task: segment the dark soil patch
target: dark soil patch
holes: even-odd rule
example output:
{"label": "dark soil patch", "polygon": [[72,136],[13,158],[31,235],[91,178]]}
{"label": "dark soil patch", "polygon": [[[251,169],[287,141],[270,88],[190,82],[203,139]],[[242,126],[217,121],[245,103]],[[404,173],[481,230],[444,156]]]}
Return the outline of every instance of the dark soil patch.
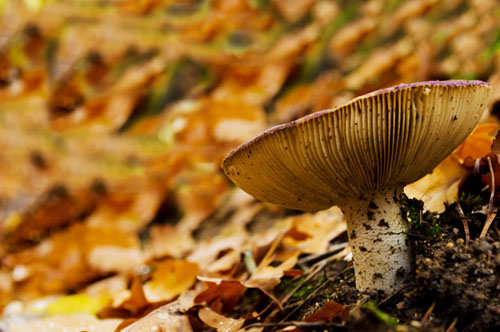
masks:
{"label": "dark soil patch", "polygon": [[[323,269],[307,282],[303,282],[305,276],[298,278],[284,278],[282,283],[276,290],[278,297],[289,292],[298,282],[303,284],[286,304],[284,309],[271,318],[273,322],[302,321],[308,316],[323,307],[326,302],[335,301],[349,308],[351,313],[346,321],[336,318],[325,325],[300,327],[300,331],[473,331],[500,331],[500,236],[496,229],[496,219],[485,238],[478,238],[487,216],[480,213],[471,213],[466,209],[465,215],[459,213],[457,204],[449,205],[446,211],[439,216],[422,212],[418,201],[409,203],[416,214],[416,220],[410,220],[412,227],[412,237],[415,242],[415,258],[414,279],[403,289],[389,298],[382,293],[359,293],[355,287],[352,263],[339,260],[326,264]],[[470,244],[466,246],[464,223],[465,221],[470,231]],[[266,331],[280,330],[268,327]]]}

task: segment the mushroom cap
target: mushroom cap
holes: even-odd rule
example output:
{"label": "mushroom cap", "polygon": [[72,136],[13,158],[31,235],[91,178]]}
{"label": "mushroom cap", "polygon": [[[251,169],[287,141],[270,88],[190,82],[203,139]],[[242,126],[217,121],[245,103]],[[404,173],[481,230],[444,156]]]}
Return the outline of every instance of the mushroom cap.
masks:
{"label": "mushroom cap", "polygon": [[433,81],[404,84],[363,95],[335,108],[314,113],[292,122],[272,127],[253,139],[241,145],[226,156],[222,164],[225,174],[238,186],[260,200],[297,210],[316,211],[343,204],[365,193],[380,189],[402,186],[415,181],[430,172],[468,136],[477,124],[482,114],[491,92],[490,85],[481,81],[451,80],[447,81]]}

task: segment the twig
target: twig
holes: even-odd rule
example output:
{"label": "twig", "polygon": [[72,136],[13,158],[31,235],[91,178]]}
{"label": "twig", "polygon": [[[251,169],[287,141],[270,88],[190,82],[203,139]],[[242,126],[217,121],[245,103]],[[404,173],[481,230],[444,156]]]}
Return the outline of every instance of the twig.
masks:
{"label": "twig", "polygon": [[302,287],[313,277],[320,271],[321,271],[326,264],[319,264],[314,270],[310,272],[304,280],[303,282],[298,285],[283,298],[280,302],[282,306]]}
{"label": "twig", "polygon": [[[325,267],[328,263],[337,259],[338,259],[344,255],[345,256],[344,252],[347,245],[345,245],[343,251],[338,253],[335,255],[327,257],[311,266],[310,272],[303,282],[299,285],[283,298],[280,303],[283,304],[289,300],[289,298],[308,281],[315,275]],[[308,296],[308,298],[324,285],[322,284]]]}
{"label": "twig", "polygon": [[425,327],[429,321],[429,319],[433,311],[435,306],[435,301],[429,308],[424,315],[420,322],[422,327]]}
{"label": "twig", "polygon": [[245,266],[250,273],[251,274],[255,273],[255,272],[257,269],[256,263],[254,259],[253,254],[251,250],[248,249],[243,252],[244,254],[244,262]]}
{"label": "twig", "polygon": [[485,236],[489,229],[497,214],[496,210],[495,212],[489,213],[488,214],[486,219],[485,224],[481,232],[480,237],[481,238],[485,237]]}
{"label": "twig", "polygon": [[465,247],[467,248],[469,247],[470,239],[470,233],[467,220],[462,209],[460,204],[458,202],[457,206],[457,210],[459,214],[461,220],[463,224],[465,236]]}
{"label": "twig", "polygon": [[451,332],[453,331],[456,324],[458,320],[458,317],[456,317],[449,326],[446,330],[445,332]]}
{"label": "twig", "polygon": [[497,212],[493,212],[493,207],[495,195],[495,177],[493,168],[490,157],[487,157],[488,162],[491,176],[491,191],[489,203],[487,216],[485,224],[481,232],[480,237],[481,239],[485,236],[489,229],[491,225],[491,224],[496,216]]}

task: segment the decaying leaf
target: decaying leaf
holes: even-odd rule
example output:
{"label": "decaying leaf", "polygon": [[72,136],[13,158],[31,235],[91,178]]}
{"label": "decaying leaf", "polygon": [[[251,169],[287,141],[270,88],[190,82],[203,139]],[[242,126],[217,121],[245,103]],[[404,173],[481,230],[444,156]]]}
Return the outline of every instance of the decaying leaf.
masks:
{"label": "decaying leaf", "polygon": [[409,197],[413,197],[423,201],[427,210],[438,212],[442,212],[445,208],[444,203],[457,201],[458,193],[458,187],[461,181],[468,172],[461,164],[468,158],[475,159],[481,158],[490,153],[494,135],[498,129],[498,125],[494,124],[480,124],[474,131],[456,150],[453,155],[448,157],[435,168],[432,173],[413,183],[405,187],[405,192]]}
{"label": "decaying leaf", "polygon": [[291,226],[291,230],[286,233],[282,241],[283,245],[292,247],[299,250],[303,253],[317,254],[325,251],[330,241],[346,231],[346,227],[341,210],[337,207],[311,214],[305,214],[290,218]]}
{"label": "decaying leaf", "polygon": [[238,303],[241,297],[247,288],[238,281],[222,280],[222,279],[198,277],[199,280],[204,281],[206,289],[197,294],[194,300],[195,303],[205,304],[213,310],[220,313],[223,312],[231,312],[236,304]]}
{"label": "decaying leaf", "polygon": [[213,328],[217,329],[217,332],[234,332],[240,329],[243,324],[244,324],[245,320],[243,319],[235,319],[226,317],[217,313],[211,309],[206,307],[199,310],[198,315],[201,321],[202,321],[209,326]]}
{"label": "decaying leaf", "polygon": [[458,196],[458,187],[461,181],[467,172],[467,171],[458,161],[458,160],[450,156],[442,162],[429,174],[417,181],[405,187],[404,191],[407,196],[411,198],[415,198],[423,201],[426,210],[437,212],[441,212],[445,210],[445,202],[455,202]]}
{"label": "decaying leaf", "polygon": [[337,302],[333,301],[328,301],[318,310],[313,313],[305,318],[304,321],[311,322],[319,321],[323,321],[328,322],[337,319],[344,321],[348,318],[349,313],[349,309],[341,304]]}
{"label": "decaying leaf", "polygon": [[144,291],[149,302],[154,302],[170,300],[188,290],[194,283],[199,272],[198,264],[187,261],[168,259],[163,261],[158,262],[153,265],[152,279],[144,285]]}
{"label": "decaying leaf", "polygon": [[193,332],[192,328],[188,318],[185,314],[184,314],[179,311],[187,308],[184,308],[182,303],[177,301],[155,310],[140,320],[124,328],[118,327],[116,331],[119,332],[149,332],[152,330],[160,331],[185,332]]}
{"label": "decaying leaf", "polygon": [[[500,76],[498,62],[498,17],[494,1],[355,1],[346,3],[321,0],[210,0],[82,1],[0,1],[0,234],[4,240],[0,244],[0,308],[21,306],[17,323],[2,317],[11,331],[71,331],[77,325],[77,331],[197,331],[203,322],[210,327],[230,331],[241,329],[242,320],[230,318],[254,288],[272,297],[283,276],[296,277],[306,273],[303,263],[321,258],[345,230],[342,213],[336,208],[313,214],[300,214],[261,203],[231,186],[218,167],[226,152],[270,126],[346,102],[362,93],[398,83],[452,77],[488,77],[494,91],[488,109],[498,115]],[[442,211],[444,202],[456,201],[458,184],[465,175],[475,179],[484,188],[492,183],[486,156],[493,162],[495,187],[500,186],[499,139],[490,148],[497,124],[482,124],[467,141],[430,174],[405,189],[409,195],[424,200],[427,210]],[[308,320],[345,320],[342,305],[329,302]],[[351,259],[347,248],[327,259]],[[42,313],[32,311],[38,299],[45,302]],[[63,314],[71,316],[38,317],[30,322],[33,314]],[[73,314],[99,312],[101,319]],[[247,331],[262,331],[260,326]]]}
{"label": "decaying leaf", "polygon": [[454,157],[455,156],[462,162],[465,158],[470,157],[474,159],[481,158],[487,154],[491,152],[491,147],[496,134],[499,128],[498,124],[488,123],[480,124],[466,140],[458,147],[454,153]]}
{"label": "decaying leaf", "polygon": [[266,257],[262,260],[254,273],[250,276],[251,277],[242,284],[249,288],[257,288],[271,298],[277,303],[279,303],[272,292],[273,290],[280,282],[281,277],[283,277],[285,271],[293,268],[297,262],[299,252],[296,252],[287,259],[276,266],[271,266],[270,264],[273,260],[271,256]]}

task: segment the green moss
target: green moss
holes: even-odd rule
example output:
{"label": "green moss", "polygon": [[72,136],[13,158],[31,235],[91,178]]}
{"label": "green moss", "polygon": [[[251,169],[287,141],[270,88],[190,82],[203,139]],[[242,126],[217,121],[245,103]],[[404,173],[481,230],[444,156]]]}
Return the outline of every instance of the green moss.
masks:
{"label": "green moss", "polygon": [[441,227],[437,218],[435,214],[430,214],[429,212],[430,218],[429,216],[430,222],[430,226],[427,231],[428,231],[428,234],[433,237],[439,236],[442,232]]}
{"label": "green moss", "polygon": [[390,315],[378,309],[376,304],[373,300],[368,302],[364,303],[361,307],[367,310],[383,323],[388,326],[395,326],[400,322],[397,318]]}
{"label": "green moss", "polygon": [[480,194],[466,193],[462,192],[458,198],[458,202],[461,207],[465,213],[470,213],[477,210],[481,209],[481,208],[484,203],[482,198]]}
{"label": "green moss", "polygon": [[421,218],[423,207],[423,202],[419,200],[413,198],[413,199],[408,198],[404,193],[400,199],[401,211],[402,215],[408,222],[412,227],[416,229],[420,227],[421,223]]}
{"label": "green moss", "polygon": [[[319,278],[307,281],[305,281],[306,276],[301,276],[301,277],[289,279],[283,279],[280,284],[276,289],[275,294],[288,294],[294,291],[294,289],[298,289],[292,294],[291,298],[296,300],[303,299],[307,297],[322,285],[326,280],[326,276],[322,276]],[[325,299],[326,302],[328,299]]]}
{"label": "green moss", "polygon": [[297,287],[303,283],[304,283],[304,278],[302,275],[301,277],[295,278],[283,278],[280,283],[275,289],[275,293],[280,294],[288,294],[294,290]]}
{"label": "green moss", "polygon": [[315,281],[310,281],[305,283],[293,294],[292,298],[299,299],[305,298],[308,296],[315,290],[327,279],[324,275],[317,280]]}
{"label": "green moss", "polygon": [[441,234],[441,227],[437,218],[437,215],[428,211],[424,212],[424,205],[422,201],[414,198],[412,199],[408,198],[404,193],[400,201],[402,217],[406,219],[409,224],[412,231],[419,233],[424,236],[428,237],[435,237]]}

